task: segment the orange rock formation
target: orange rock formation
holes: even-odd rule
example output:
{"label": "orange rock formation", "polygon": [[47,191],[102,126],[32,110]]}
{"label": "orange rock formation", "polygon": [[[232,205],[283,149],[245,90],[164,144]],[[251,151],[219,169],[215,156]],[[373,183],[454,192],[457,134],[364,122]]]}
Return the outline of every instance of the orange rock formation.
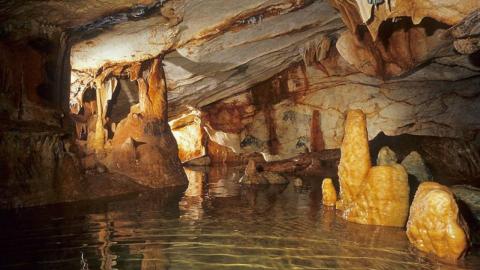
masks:
{"label": "orange rock formation", "polygon": [[469,245],[468,232],[468,227],[460,214],[452,192],[447,187],[434,182],[424,182],[419,187],[415,195],[414,200],[410,209],[410,214],[407,225],[407,234],[408,238],[413,245],[420,250],[427,253],[433,254],[443,261],[454,262],[464,255]]}
{"label": "orange rock formation", "polygon": [[332,179],[328,178],[325,178],[322,183],[322,203],[327,206],[332,206],[334,207],[336,205],[337,197],[335,188],[333,184]]}
{"label": "orange rock formation", "polygon": [[408,176],[405,170],[402,166],[397,164],[372,167],[370,157],[365,114],[360,110],[354,110],[348,112],[345,124],[345,133],[341,149],[341,157],[339,167],[340,195],[341,199],[336,208],[343,210],[342,217],[347,220],[358,223],[375,225],[394,226],[403,227],[406,221],[408,213],[408,197],[409,193]]}
{"label": "orange rock formation", "polygon": [[110,169],[126,175],[134,179],[141,184],[156,188],[187,184],[188,182],[178,156],[178,146],[168,124],[166,88],[163,71],[160,59],[154,59],[149,68],[144,73],[149,74],[142,78],[137,78],[140,92],[138,105],[132,106],[130,113],[127,118],[121,121],[118,125],[112,141],[112,151],[108,163]]}

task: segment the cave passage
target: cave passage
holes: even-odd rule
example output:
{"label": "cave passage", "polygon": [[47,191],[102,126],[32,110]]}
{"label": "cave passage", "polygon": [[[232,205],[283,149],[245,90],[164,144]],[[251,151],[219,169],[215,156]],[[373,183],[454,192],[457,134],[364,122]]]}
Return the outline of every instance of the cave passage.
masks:
{"label": "cave passage", "polygon": [[248,0],[242,1],[202,0],[8,1],[0,5],[0,214],[0,269],[443,269],[480,269],[480,6],[477,0],[445,1]]}

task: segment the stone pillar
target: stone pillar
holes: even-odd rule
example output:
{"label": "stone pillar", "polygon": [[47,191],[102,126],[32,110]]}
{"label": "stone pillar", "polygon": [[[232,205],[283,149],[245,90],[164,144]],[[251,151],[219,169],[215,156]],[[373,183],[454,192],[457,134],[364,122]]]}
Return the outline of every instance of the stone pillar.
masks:
{"label": "stone pillar", "polygon": [[135,70],[131,73],[131,79],[136,79],[139,87],[139,106],[133,106],[129,115],[117,125],[115,134],[112,140],[112,152],[109,167],[113,170],[131,177],[140,184],[155,188],[188,184],[187,179],[178,155],[178,146],[168,123],[168,113],[167,91],[165,77],[160,57],[134,66]]}
{"label": "stone pillar", "polygon": [[366,177],[371,167],[370,153],[369,152],[368,137],[366,125],[366,115],[360,110],[353,110],[348,112],[345,124],[345,129],[344,136],[341,148],[341,157],[338,171],[340,186],[340,196],[342,201],[339,207],[347,207],[354,199],[357,192],[361,189],[362,183]]}
{"label": "stone pillar", "polygon": [[103,82],[97,81],[96,95],[97,113],[97,117],[96,121],[95,130],[94,144],[93,146],[96,152],[100,152],[104,150],[105,139],[104,124],[104,100],[105,100],[103,96],[104,96]]}

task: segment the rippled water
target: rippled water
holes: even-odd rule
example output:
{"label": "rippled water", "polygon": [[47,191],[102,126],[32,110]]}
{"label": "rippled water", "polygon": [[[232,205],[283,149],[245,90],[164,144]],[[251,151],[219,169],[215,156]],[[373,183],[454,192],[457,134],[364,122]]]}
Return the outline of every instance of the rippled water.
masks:
{"label": "rippled water", "polygon": [[237,183],[240,173],[237,169],[212,168],[209,173],[188,171],[191,183],[187,191],[173,189],[128,196],[111,200],[25,209],[20,211],[0,213],[0,269],[390,269],[480,269],[480,256],[476,250],[460,266],[451,266],[435,263],[419,255],[410,247],[403,229],[360,225],[349,223],[336,216],[334,210],[322,208],[321,201],[320,179],[310,181],[300,190],[291,185],[285,186],[240,187]]}

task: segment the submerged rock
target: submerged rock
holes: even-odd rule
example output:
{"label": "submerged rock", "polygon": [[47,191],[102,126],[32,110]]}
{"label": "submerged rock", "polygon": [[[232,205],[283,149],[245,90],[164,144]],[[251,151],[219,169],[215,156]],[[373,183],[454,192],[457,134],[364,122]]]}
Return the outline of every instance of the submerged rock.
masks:
{"label": "submerged rock", "polygon": [[335,188],[333,184],[332,179],[328,178],[325,178],[322,183],[322,201],[323,205],[335,207],[337,199],[336,192]]}
{"label": "submerged rock", "polygon": [[298,178],[293,179],[293,181],[292,181],[294,186],[297,187],[302,187],[303,185],[303,180],[297,177]]}
{"label": "submerged rock", "polygon": [[418,181],[421,182],[428,181],[432,179],[433,179],[433,177],[430,171],[427,167],[424,160],[423,159],[419,153],[415,151],[412,151],[409,155],[405,157],[401,164],[406,170],[408,174],[415,176]]}
{"label": "submerged rock", "polygon": [[418,249],[422,251],[436,256],[443,261],[454,262],[464,255],[469,245],[468,232],[468,227],[460,214],[452,192],[447,187],[434,182],[424,182],[419,186],[410,210],[410,214],[407,226],[407,236],[411,243]]}
{"label": "submerged rock", "polygon": [[285,177],[277,173],[266,171],[262,172],[261,171],[260,175],[267,180],[269,184],[285,184],[289,183],[288,179]]}
{"label": "submerged rock", "polygon": [[398,160],[395,152],[388,147],[389,146],[385,146],[381,148],[378,154],[377,161],[376,165],[387,165],[396,164]]}
{"label": "submerged rock", "polygon": [[255,162],[253,159],[250,159],[245,170],[245,175],[240,178],[239,182],[243,184],[286,184],[289,182],[287,178],[278,173],[266,171],[259,171]]}

